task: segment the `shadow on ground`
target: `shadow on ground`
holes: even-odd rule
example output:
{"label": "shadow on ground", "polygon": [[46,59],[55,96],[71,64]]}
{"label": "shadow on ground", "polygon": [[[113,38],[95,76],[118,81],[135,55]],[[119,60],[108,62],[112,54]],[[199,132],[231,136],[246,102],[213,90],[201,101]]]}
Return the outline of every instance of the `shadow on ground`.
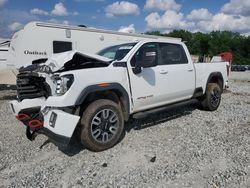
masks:
{"label": "shadow on ground", "polygon": [[[178,118],[185,116],[190,114],[199,107],[198,104],[193,104],[180,107],[177,107],[170,110],[164,111],[160,113],[149,115],[151,116],[141,119],[135,119],[131,118],[125,125],[125,129],[122,136],[118,143],[119,144],[124,138],[127,133],[128,133],[132,130],[139,130],[148,128],[153,126],[157,126],[158,124],[162,123]],[[81,144],[79,140],[75,137],[73,137],[70,143],[67,147],[62,147],[58,146],[59,150],[63,152],[65,154],[69,156],[73,156],[79,153],[85,149]]]}
{"label": "shadow on ground", "polygon": [[135,130],[139,130],[147,128],[158,125],[159,124],[164,123],[171,120],[184,116],[191,114],[192,112],[193,111],[199,107],[198,104],[194,103],[196,104],[192,104],[184,106],[173,108],[169,110],[164,111],[160,113],[153,114],[148,117],[141,119],[130,119],[128,123],[127,121],[125,128],[126,128],[126,132],[130,132],[132,129]]}
{"label": "shadow on ground", "polygon": [[40,149],[44,149],[42,148],[46,146],[46,145],[51,143],[58,147],[58,148],[60,151],[68,156],[73,156],[79,153],[85,149],[85,147],[78,141],[77,140],[74,136],[67,146],[60,145],[60,143],[57,143],[50,139],[49,138],[42,143],[42,145],[38,148]]}
{"label": "shadow on ground", "polygon": [[58,146],[58,149],[62,152],[68,156],[73,156],[77,154],[86,149],[80,142],[81,141],[78,141],[75,137],[73,138],[72,139],[70,143],[67,147],[62,147]]}

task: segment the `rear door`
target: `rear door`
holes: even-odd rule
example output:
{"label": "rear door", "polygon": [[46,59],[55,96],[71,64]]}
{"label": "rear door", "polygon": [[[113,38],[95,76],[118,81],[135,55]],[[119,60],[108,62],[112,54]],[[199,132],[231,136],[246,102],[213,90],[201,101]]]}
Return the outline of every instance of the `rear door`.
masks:
{"label": "rear door", "polygon": [[166,103],[170,103],[187,99],[191,98],[194,92],[195,88],[195,72],[194,67],[192,62],[188,60],[187,56],[183,47],[181,44],[169,43],[159,43],[159,55],[158,72],[162,75],[158,78],[161,85],[161,92],[165,94],[164,101]]}

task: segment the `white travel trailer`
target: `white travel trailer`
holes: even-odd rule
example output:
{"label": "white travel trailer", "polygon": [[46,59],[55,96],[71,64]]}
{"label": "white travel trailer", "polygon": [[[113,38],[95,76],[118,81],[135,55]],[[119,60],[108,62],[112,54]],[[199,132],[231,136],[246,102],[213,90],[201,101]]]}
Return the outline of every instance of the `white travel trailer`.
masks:
{"label": "white travel trailer", "polygon": [[10,40],[11,39],[0,39],[0,84],[4,84],[11,85],[15,84],[16,80],[16,72],[17,74],[16,68],[10,65],[7,60],[9,55],[8,50],[9,50]]}
{"label": "white travel trailer", "polygon": [[7,68],[7,60],[9,47],[10,41],[9,39],[0,39],[0,70],[3,70]]}
{"label": "white travel trailer", "polygon": [[21,30],[15,33],[12,38],[10,45],[9,56],[8,63],[18,68],[24,65],[35,63],[43,62],[50,56],[54,54],[72,50],[82,51],[86,53],[96,53],[102,49],[109,46],[128,42],[132,42],[137,40],[152,39],[161,38],[161,37],[149,35],[138,34],[124,33],[112,31],[89,28],[77,26],[73,26],[58,24],[50,23],[34,22],[30,22]]}

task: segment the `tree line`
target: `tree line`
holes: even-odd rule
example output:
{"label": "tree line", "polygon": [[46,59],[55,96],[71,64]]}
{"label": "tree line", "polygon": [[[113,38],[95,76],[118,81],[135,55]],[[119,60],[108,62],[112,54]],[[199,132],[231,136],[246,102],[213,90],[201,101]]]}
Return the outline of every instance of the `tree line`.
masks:
{"label": "tree line", "polygon": [[159,31],[146,32],[146,34],[152,35],[163,36],[182,38],[182,42],[184,40],[191,54],[196,55],[208,56],[212,57],[212,56],[220,54],[222,52],[231,52],[233,55],[233,64],[246,64],[250,65],[250,36],[246,37],[247,36],[240,35],[240,33],[228,31],[215,31],[208,33],[195,32],[195,33],[183,30],[174,30],[168,34],[164,34]]}

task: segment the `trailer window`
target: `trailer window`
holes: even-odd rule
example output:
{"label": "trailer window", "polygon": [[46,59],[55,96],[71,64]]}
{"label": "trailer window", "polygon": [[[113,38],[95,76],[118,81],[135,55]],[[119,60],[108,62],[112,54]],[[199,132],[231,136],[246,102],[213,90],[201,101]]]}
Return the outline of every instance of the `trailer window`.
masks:
{"label": "trailer window", "polygon": [[53,53],[60,53],[72,50],[72,42],[62,41],[53,41]]}
{"label": "trailer window", "polygon": [[159,44],[160,52],[160,60],[159,64],[162,65],[180,64],[187,64],[188,62],[188,60],[185,52],[182,46],[178,44],[162,43]]}

